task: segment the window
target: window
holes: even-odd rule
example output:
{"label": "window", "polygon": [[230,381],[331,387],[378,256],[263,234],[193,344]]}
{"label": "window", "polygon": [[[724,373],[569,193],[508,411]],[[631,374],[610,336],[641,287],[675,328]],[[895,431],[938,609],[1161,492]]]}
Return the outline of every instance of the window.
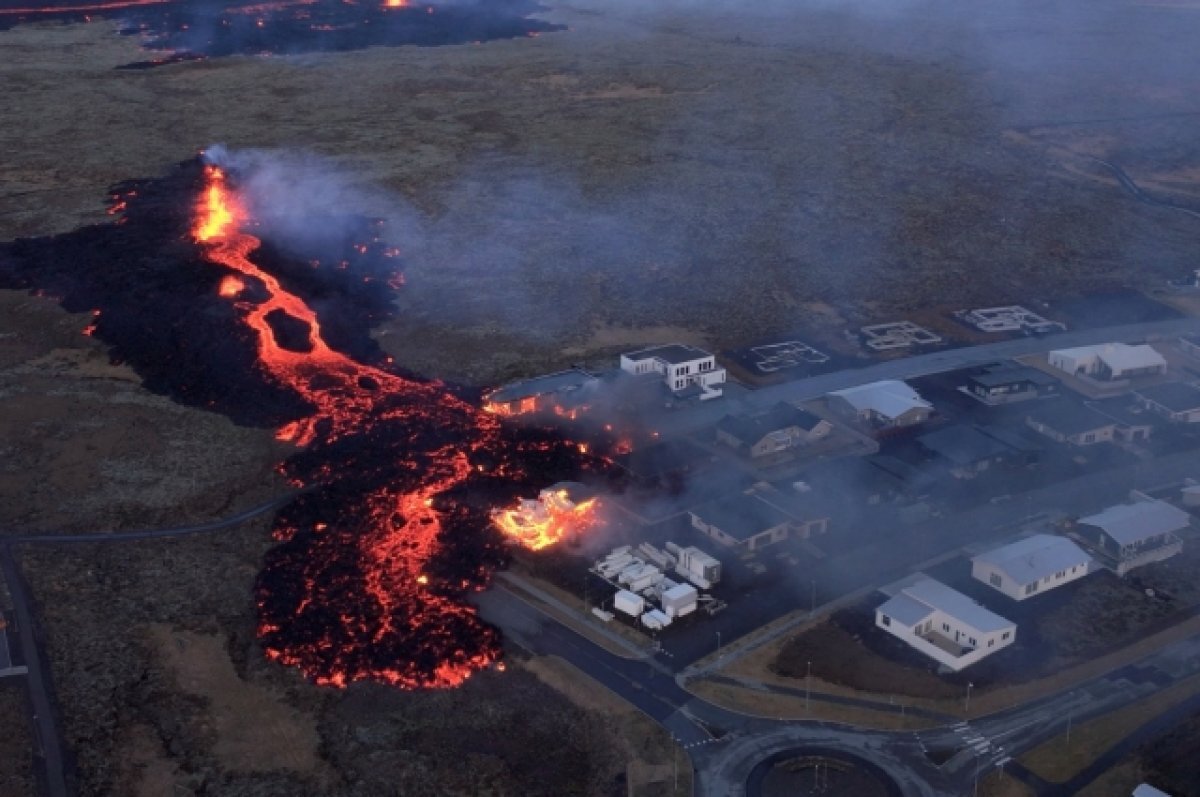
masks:
{"label": "window", "polygon": [[880,620],[884,626],[890,626],[891,622],[890,616],[880,614]]}
{"label": "window", "polygon": [[1037,590],[1038,586],[1037,582],[1027,584],[1024,591],[1027,596],[1033,593]]}
{"label": "window", "polygon": [[1084,435],[1083,440],[1084,443],[1093,443],[1096,439],[1096,435],[1093,433],[1089,433]]}
{"label": "window", "polygon": [[1005,631],[1002,635],[1001,639],[1003,640],[1007,640],[1010,638],[1011,632]]}
{"label": "window", "polygon": [[1002,578],[999,574],[993,573],[989,577],[989,583],[996,588],[1000,588],[1002,585]]}
{"label": "window", "polygon": [[986,645],[990,648],[994,646],[995,640],[994,638],[988,640],[988,645]]}
{"label": "window", "polygon": [[975,638],[968,638],[968,640],[971,646],[977,646],[977,642],[976,642]]}
{"label": "window", "polygon": [[948,624],[949,623],[943,623],[942,626],[943,631],[949,632],[950,628]]}

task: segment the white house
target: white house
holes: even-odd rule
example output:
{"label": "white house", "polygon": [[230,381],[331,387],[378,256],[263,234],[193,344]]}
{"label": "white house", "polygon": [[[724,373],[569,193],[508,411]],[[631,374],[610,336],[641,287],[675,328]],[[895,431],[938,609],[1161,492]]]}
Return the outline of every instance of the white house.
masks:
{"label": "white house", "polygon": [[1048,356],[1049,365],[1071,375],[1092,377],[1097,379],[1114,380],[1126,379],[1140,376],[1166,373],[1168,363],[1153,347],[1144,344],[1130,345],[1118,342],[1091,346],[1078,347],[1051,351]]}
{"label": "white house", "polygon": [[1037,534],[972,557],[972,577],[991,586],[1017,601],[1042,593],[1083,577],[1090,572],[1091,558],[1084,550],[1067,538],[1046,534]]}
{"label": "white house", "polygon": [[1168,503],[1134,491],[1132,502],[1111,506],[1099,513],[1079,518],[1076,524],[1076,533],[1090,549],[1098,562],[1122,576],[1134,568],[1169,558],[1181,552],[1183,543],[1177,533],[1190,526],[1190,514]]}
{"label": "white house", "polygon": [[1016,633],[1016,624],[992,612],[965,595],[933,579],[923,577],[878,607],[876,613],[876,625],[953,671],[959,671],[1013,643]]}
{"label": "white house", "polygon": [[828,402],[831,408],[874,427],[888,429],[915,425],[928,419],[932,414],[933,406],[902,380],[883,380],[828,393]]}
{"label": "white house", "polygon": [[722,396],[722,389],[716,386],[725,383],[727,374],[725,369],[717,366],[714,355],[694,347],[681,344],[667,344],[620,355],[620,367],[622,371],[636,375],[655,373],[662,375],[667,386],[672,392],[679,394],[698,389],[701,400]]}

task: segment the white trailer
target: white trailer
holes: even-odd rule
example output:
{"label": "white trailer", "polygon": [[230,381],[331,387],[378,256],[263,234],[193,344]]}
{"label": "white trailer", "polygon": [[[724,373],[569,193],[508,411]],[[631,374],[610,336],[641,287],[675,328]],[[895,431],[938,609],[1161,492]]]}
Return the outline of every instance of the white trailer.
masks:
{"label": "white trailer", "polygon": [[642,614],[641,619],[642,624],[649,629],[654,630],[660,630],[668,626],[672,621],[670,617],[658,610],[653,609]]}
{"label": "white trailer", "polygon": [[721,580],[721,565],[718,559],[693,546],[681,549],[679,553],[679,558],[676,568],[676,572],[698,587],[704,589],[708,589]]}
{"label": "white trailer", "polygon": [[679,584],[663,592],[661,596],[662,609],[669,617],[683,617],[696,609],[698,600],[698,593],[696,588],[688,584]]}
{"label": "white trailer", "polygon": [[637,617],[642,614],[645,608],[645,602],[642,597],[626,590],[620,590],[614,596],[613,605],[615,609],[633,617]]}

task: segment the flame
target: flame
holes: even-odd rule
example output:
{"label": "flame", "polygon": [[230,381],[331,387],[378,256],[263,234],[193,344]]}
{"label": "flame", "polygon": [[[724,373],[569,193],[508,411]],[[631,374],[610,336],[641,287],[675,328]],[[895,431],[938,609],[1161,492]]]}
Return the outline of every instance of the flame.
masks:
{"label": "flame", "polygon": [[193,234],[197,241],[206,242],[216,238],[223,238],[235,231],[242,213],[225,185],[225,173],[215,166],[207,166],[206,171],[208,183],[198,210],[197,221]]}
{"label": "flame", "polygon": [[595,498],[585,500],[577,504],[572,502],[566,489],[556,491],[544,490],[538,500],[521,499],[515,508],[495,510],[492,515],[493,523],[509,538],[522,546],[532,550],[540,550],[581,534],[595,525],[597,502]]}
{"label": "flame", "polygon": [[221,297],[226,298],[236,298],[245,288],[245,284],[243,280],[235,276],[229,275],[223,277],[219,285],[218,292]]}
{"label": "flame", "polygon": [[410,3],[409,0],[385,0],[384,7],[391,8],[404,8],[409,7]]}

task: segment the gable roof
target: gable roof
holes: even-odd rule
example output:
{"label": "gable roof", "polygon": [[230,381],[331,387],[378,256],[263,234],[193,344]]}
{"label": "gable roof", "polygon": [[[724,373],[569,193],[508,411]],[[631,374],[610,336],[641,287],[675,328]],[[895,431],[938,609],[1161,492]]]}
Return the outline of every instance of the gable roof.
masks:
{"label": "gable roof", "polygon": [[811,431],[823,420],[814,414],[782,401],[776,404],[767,412],[755,415],[727,415],[718,422],[718,428],[745,443],[753,445],[772,432],[792,427],[798,427],[806,431]]}
{"label": "gable roof", "polygon": [[1098,430],[1105,427],[1114,426],[1116,422],[1091,408],[1067,399],[1062,399],[1039,405],[1027,411],[1026,417],[1066,436],[1074,436]]}
{"label": "gable roof", "polygon": [[769,529],[787,522],[794,522],[795,518],[773,505],[752,494],[738,494],[738,495],[712,501],[690,510],[692,514],[708,525],[714,526],[737,541],[745,541]]}
{"label": "gable roof", "polygon": [[969,376],[969,380],[985,387],[992,387],[1022,382],[1027,382],[1039,386],[1046,386],[1058,383],[1059,379],[1038,369],[1013,363],[994,363],[989,365],[980,367],[979,371]]}
{"label": "gable roof", "polygon": [[1137,390],[1136,394],[1145,400],[1161,406],[1171,412],[1186,412],[1200,409],[1200,388],[1190,384],[1174,382],[1162,384]]}
{"label": "gable roof", "polygon": [[954,425],[945,427],[918,437],[918,442],[928,450],[949,460],[956,465],[968,465],[1005,454],[1010,453],[1011,449],[995,438],[981,432],[973,426]]}
{"label": "gable roof", "polygon": [[933,579],[925,577],[902,589],[898,595],[903,595],[934,610],[940,611],[981,632],[992,632],[1015,627],[1015,623],[992,612],[967,596]]}
{"label": "gable roof", "polygon": [[1075,359],[1097,358],[1104,363],[1112,370],[1119,371],[1151,367],[1162,367],[1166,365],[1166,361],[1158,351],[1148,344],[1131,345],[1119,342],[1069,348],[1052,351],[1050,355],[1058,355]]}
{"label": "gable roof", "polygon": [[917,391],[903,381],[895,380],[883,380],[829,393],[846,401],[858,411],[869,410],[890,419],[895,419],[915,408],[932,409],[932,404],[921,398]]}
{"label": "gable roof", "polygon": [[1119,544],[1128,545],[1165,533],[1178,531],[1190,525],[1190,514],[1158,499],[1147,499],[1109,507],[1099,513],[1078,519],[1078,524],[1094,526],[1101,529]]}
{"label": "gable roof", "polygon": [[919,601],[900,592],[878,607],[878,611],[904,625],[912,627],[917,625],[925,620],[934,612],[933,608]]}
{"label": "gable roof", "polygon": [[1045,577],[1081,564],[1087,566],[1091,560],[1090,556],[1077,545],[1067,538],[1046,534],[1036,534],[1031,536],[972,557],[972,561],[989,564],[1006,574],[1016,583],[1022,585],[1036,582]]}

